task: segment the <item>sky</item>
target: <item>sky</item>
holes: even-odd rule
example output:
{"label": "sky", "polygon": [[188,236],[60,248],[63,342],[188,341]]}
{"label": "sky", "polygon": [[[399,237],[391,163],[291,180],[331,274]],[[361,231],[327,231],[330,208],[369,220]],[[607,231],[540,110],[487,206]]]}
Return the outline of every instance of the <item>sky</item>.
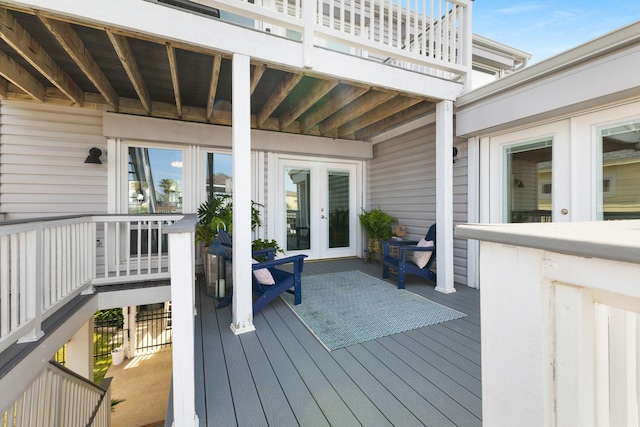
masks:
{"label": "sky", "polygon": [[544,60],[627,25],[640,20],[640,0],[581,0],[508,1],[504,0],[474,0],[473,5],[473,33],[531,54],[533,55],[528,65]]}

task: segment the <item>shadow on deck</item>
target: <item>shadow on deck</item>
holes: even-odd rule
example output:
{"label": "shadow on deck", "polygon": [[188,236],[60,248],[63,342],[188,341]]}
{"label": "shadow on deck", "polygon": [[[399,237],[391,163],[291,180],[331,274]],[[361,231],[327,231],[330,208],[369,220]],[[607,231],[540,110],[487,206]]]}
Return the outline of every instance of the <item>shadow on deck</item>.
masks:
{"label": "shadow on deck", "polygon": [[[282,300],[278,299],[257,314],[254,320],[256,331],[235,337],[230,329],[231,312],[229,307],[216,310],[215,301],[200,290],[197,302],[199,314],[196,318],[196,408],[201,425],[234,426],[238,425],[313,426],[391,425],[482,426],[479,291],[461,285],[454,294],[444,295],[434,290],[433,284],[418,278],[410,278],[405,289],[467,314],[465,318],[425,327],[328,352]],[[382,277],[380,263],[365,264],[359,259],[340,260],[305,263],[305,275],[340,271],[359,270],[376,277]]]}

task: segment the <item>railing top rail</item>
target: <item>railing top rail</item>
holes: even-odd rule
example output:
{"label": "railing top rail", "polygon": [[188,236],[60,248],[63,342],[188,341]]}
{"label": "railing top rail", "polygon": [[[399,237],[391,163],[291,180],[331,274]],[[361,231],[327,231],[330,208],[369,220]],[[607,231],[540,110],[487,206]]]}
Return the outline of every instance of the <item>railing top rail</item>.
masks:
{"label": "railing top rail", "polygon": [[460,225],[455,228],[457,237],[526,247],[573,255],[640,264],[640,220],[620,220],[618,221],[603,221],[560,223],[492,224],[472,224]]}
{"label": "railing top rail", "polygon": [[197,223],[197,214],[185,214],[182,219],[175,223],[165,228],[164,233],[175,233],[190,232],[194,231]]}

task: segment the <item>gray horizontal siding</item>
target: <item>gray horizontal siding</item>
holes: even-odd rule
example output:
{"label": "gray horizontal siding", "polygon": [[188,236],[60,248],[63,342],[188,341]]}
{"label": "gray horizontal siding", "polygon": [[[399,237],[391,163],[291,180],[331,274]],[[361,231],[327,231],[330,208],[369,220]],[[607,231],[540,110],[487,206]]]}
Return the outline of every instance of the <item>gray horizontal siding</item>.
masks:
{"label": "gray horizontal siding", "polygon": [[105,213],[107,209],[107,165],[84,164],[89,148],[96,146],[106,151],[106,141],[102,134],[102,113],[97,111],[38,105],[38,104],[3,101],[0,105],[0,212],[5,213],[5,219],[15,219],[83,213]]}
{"label": "gray horizontal siding", "polygon": [[[367,208],[378,207],[388,212],[400,222],[408,227],[407,239],[418,239],[426,234],[427,229],[436,219],[436,163],[435,126],[428,126],[374,146],[374,157],[370,162],[369,171],[368,204]],[[467,159],[466,140],[459,139],[454,142],[459,151],[453,170],[453,216],[454,224],[467,223]],[[467,242],[463,239],[454,239],[454,278],[457,283],[467,284]]]}

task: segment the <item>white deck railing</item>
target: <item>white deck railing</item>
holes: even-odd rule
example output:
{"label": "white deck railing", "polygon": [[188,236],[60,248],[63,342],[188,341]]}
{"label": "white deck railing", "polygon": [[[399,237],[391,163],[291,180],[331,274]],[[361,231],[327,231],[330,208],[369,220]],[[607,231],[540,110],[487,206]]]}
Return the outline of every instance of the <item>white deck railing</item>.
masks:
{"label": "white deck railing", "polygon": [[7,408],[0,408],[0,425],[7,427],[32,426],[107,427],[111,425],[111,409],[110,388],[104,390],[91,382],[75,375],[70,372],[50,363],[43,370],[30,386],[22,393],[20,397]]}
{"label": "white deck railing", "polygon": [[456,228],[458,236],[480,240],[482,345],[483,423],[492,426],[638,426],[640,416],[640,220],[589,223],[549,224],[467,225]]}
{"label": "white deck railing", "polygon": [[466,75],[471,69],[471,0],[258,0],[254,1],[236,0],[192,0],[198,3],[253,19],[256,28],[290,38],[301,39],[306,46],[320,46],[378,59],[385,62],[423,72],[453,79]]}
{"label": "white deck railing", "polygon": [[19,340],[24,341],[37,340],[42,334],[42,322],[58,310],[68,301],[82,292],[92,292],[94,286],[135,281],[169,278],[167,237],[162,233],[165,227],[180,219],[183,215],[158,215],[144,216],[110,215],[106,216],[87,216],[14,223],[10,222],[0,225],[0,352]]}

